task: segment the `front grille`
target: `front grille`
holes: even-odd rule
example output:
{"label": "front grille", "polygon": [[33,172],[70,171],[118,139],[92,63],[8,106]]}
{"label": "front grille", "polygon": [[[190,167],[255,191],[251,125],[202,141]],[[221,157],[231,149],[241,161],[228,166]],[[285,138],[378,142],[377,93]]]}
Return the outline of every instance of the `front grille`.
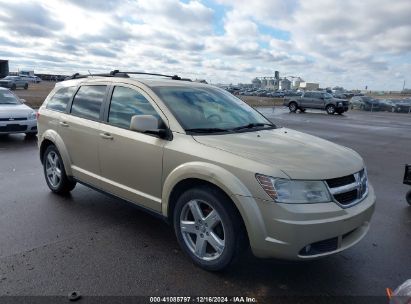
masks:
{"label": "front grille", "polygon": [[0,118],[0,121],[22,121],[27,120],[27,117],[20,117],[14,118],[14,116],[11,120],[11,118]]}
{"label": "front grille", "polygon": [[27,126],[25,125],[9,124],[11,125],[1,126],[0,128],[0,132],[14,132],[25,131],[27,130]]}
{"label": "front grille", "polygon": [[328,186],[331,194],[336,202],[345,207],[351,206],[360,201],[367,195],[368,191],[368,184],[367,175],[365,169],[364,169],[354,174],[338,178],[326,180]]}
{"label": "front grille", "polygon": [[342,186],[353,183],[355,182],[355,178],[354,175],[349,175],[343,177],[331,179],[327,180],[327,183],[330,188],[334,188]]}
{"label": "front grille", "polygon": [[334,197],[340,204],[345,205],[349,204],[357,199],[358,193],[358,191],[356,190],[351,190],[353,191],[346,192],[339,194],[334,195]]}

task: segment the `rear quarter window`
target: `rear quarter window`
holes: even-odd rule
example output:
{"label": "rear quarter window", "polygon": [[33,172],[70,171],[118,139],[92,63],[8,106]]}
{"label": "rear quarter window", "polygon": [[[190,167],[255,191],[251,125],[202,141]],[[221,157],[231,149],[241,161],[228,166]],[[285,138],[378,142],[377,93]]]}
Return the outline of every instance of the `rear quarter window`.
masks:
{"label": "rear quarter window", "polygon": [[72,97],[76,89],[76,87],[65,87],[67,88],[62,88],[60,89],[51,97],[46,106],[47,109],[53,110],[61,112],[65,112],[68,104]]}
{"label": "rear quarter window", "polygon": [[101,108],[105,97],[106,91],[107,86],[103,85],[84,85],[86,86],[81,86],[74,98],[71,109],[71,114],[77,116],[93,120],[99,120]]}

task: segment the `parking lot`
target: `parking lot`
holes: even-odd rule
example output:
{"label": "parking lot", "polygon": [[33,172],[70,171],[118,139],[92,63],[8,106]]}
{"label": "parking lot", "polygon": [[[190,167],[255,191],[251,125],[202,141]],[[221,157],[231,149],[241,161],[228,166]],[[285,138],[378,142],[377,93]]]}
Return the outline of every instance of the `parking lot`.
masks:
{"label": "parking lot", "polygon": [[320,260],[302,263],[255,259],[249,252],[234,267],[223,273],[208,273],[194,266],[181,252],[171,229],[167,224],[125,203],[78,185],[71,196],[60,197],[50,193],[44,180],[35,140],[17,134],[0,138],[0,295],[66,295],[74,289],[85,295],[172,295],[176,296],[195,295],[214,295],[253,296],[258,299],[269,296],[332,295],[353,295],[384,296],[386,287],[396,287],[411,276],[410,262],[411,258],[411,208],[405,201],[406,186],[402,184],[404,164],[411,162],[411,120],[409,115],[384,112],[374,113],[351,111],[341,116],[331,116],[321,112],[308,111],[304,114],[291,114],[282,107],[258,109],[276,124],[312,134],[351,148],[359,152],[366,161],[370,181],[374,185],[377,197],[377,205],[369,233],[364,240],[352,248],[340,254]]}

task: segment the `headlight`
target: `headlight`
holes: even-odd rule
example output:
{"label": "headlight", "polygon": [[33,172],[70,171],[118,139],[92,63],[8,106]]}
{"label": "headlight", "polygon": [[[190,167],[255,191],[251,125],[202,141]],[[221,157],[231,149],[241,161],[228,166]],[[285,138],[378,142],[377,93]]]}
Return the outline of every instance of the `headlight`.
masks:
{"label": "headlight", "polygon": [[36,112],[32,111],[34,112],[31,112],[28,116],[28,120],[35,120],[36,118]]}
{"label": "headlight", "polygon": [[266,193],[277,203],[294,203],[298,204],[307,203],[317,203],[330,202],[332,200],[325,184],[323,181],[312,181],[290,180],[277,178],[256,174],[256,178]]}

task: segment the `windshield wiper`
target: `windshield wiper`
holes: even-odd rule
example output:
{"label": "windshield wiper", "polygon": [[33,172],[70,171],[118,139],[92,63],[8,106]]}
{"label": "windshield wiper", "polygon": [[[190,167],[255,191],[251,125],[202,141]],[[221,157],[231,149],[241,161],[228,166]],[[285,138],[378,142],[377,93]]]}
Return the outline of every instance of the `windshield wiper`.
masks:
{"label": "windshield wiper", "polygon": [[230,130],[236,131],[246,129],[250,129],[258,127],[262,127],[266,126],[275,127],[275,125],[267,123],[249,123],[249,124],[242,126],[237,127]]}
{"label": "windshield wiper", "polygon": [[186,129],[184,130],[188,132],[199,133],[210,133],[225,132],[230,131],[226,129],[216,128],[192,128],[190,129]]}

